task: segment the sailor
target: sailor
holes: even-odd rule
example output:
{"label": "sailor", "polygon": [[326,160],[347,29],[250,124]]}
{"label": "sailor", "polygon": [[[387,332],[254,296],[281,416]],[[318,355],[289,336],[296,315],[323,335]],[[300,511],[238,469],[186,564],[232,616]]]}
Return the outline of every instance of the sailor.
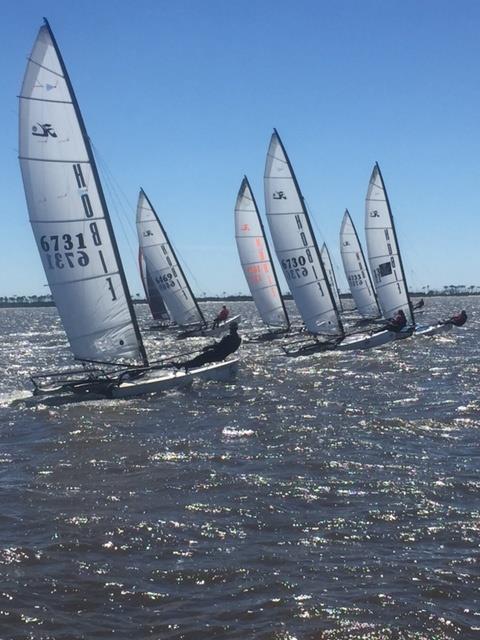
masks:
{"label": "sailor", "polygon": [[201,354],[190,360],[183,362],[179,362],[171,363],[178,368],[185,368],[185,371],[202,366],[206,363],[223,361],[226,357],[237,350],[241,343],[241,338],[238,334],[238,322],[232,321],[229,326],[229,334],[225,335],[219,342],[204,347]]}
{"label": "sailor", "polygon": [[229,314],[229,309],[224,305],[223,304],[222,308],[214,320],[212,325],[212,329],[218,327],[220,322],[223,322],[228,318]]}
{"label": "sailor", "polygon": [[384,328],[384,329],[395,332],[399,332],[407,325],[407,320],[405,315],[402,309],[399,309],[393,317],[389,319],[388,323]]}
{"label": "sailor", "polygon": [[448,320],[444,320],[441,324],[451,324],[457,326],[462,326],[467,320],[467,315],[465,310],[463,310],[459,313],[454,315],[450,318]]}

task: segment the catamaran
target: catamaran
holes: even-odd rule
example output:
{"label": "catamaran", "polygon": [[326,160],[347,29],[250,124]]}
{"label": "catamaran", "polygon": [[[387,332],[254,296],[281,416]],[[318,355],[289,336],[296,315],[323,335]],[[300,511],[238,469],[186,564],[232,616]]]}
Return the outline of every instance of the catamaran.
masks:
{"label": "catamaran", "polygon": [[234,211],[236,243],[242,268],[259,315],[270,331],[254,338],[260,340],[268,340],[285,335],[290,330],[290,320],[281,294],[277,276],[274,266],[257,205],[248,180],[245,175],[239,190]]}
{"label": "catamaran", "polygon": [[267,155],[264,184],[267,216],[276,253],[307,331],[314,337],[315,342],[301,345],[295,350],[285,350],[290,355],[303,355],[329,349],[367,349],[380,346],[396,338],[395,331],[384,330],[346,335],[340,316],[320,254],[303,197],[291,164],[284,147],[276,130],[274,130]]}
{"label": "catamaran", "polygon": [[365,321],[372,321],[381,317],[381,313],[379,308],[376,294],[369,271],[366,264],[364,255],[355,226],[347,209],[342,220],[340,232],[340,248],[342,260],[347,281],[358,312]]}
{"label": "catamaran", "polygon": [[231,318],[215,327],[208,327],[208,324],[192,290],[165,230],[154,208],[142,188],[139,194],[136,220],[139,244],[145,259],[148,271],[151,275],[157,289],[164,300],[171,317],[184,332],[178,337],[188,337],[200,335],[216,335],[224,331],[228,326],[229,322],[239,320],[239,316]]}
{"label": "catamaran", "polygon": [[392,213],[383,178],[378,163],[375,163],[371,176],[366,200],[365,229],[369,262],[375,284],[379,306],[385,318],[390,318],[401,309],[407,318],[407,325],[404,330],[397,333],[397,338],[401,338],[411,335],[414,330],[417,335],[433,335],[447,331],[453,326],[449,322],[440,322],[430,325],[416,325],[414,310],[409,294]]}
{"label": "catamaran", "polygon": [[223,379],[230,377],[238,367],[238,359],[222,362],[188,371],[165,370],[165,362],[149,363],[137,322],[93,153],[80,110],[64,62],[47,20],[39,31],[28,61],[20,96],[19,123],[19,156],[30,220],[48,282],[75,359],[83,364],[82,368],[40,374],[32,377],[35,397],[56,403],[109,397],[123,398],[190,384],[194,378]]}

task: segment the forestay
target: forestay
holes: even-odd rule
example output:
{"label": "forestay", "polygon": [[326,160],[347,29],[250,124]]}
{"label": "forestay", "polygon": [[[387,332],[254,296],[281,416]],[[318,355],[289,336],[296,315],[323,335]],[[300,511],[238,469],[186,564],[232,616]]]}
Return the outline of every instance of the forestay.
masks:
{"label": "forestay", "polygon": [[268,326],[283,327],[288,327],[290,323],[280,291],[276,275],[256,203],[246,176],[242,182],[237,198],[235,209],[235,236],[241,264],[251,293],[261,318]]}
{"label": "forestay", "polygon": [[402,309],[406,315],[408,324],[414,324],[414,319],[408,292],[391,210],[383,180],[378,164],[376,162],[371,176],[366,199],[365,229],[369,262],[375,286],[380,307],[385,318],[391,318],[398,310]]}
{"label": "forestay", "polygon": [[183,326],[194,324],[205,324],[205,320],[191,289],[179,264],[174,251],[155,211],[143,190],[140,191],[138,202],[136,219],[139,242],[145,261],[147,270],[164,301],[171,317],[178,325]]}
{"label": "forestay", "polygon": [[300,190],[285,150],[276,131],[273,132],[267,156],[264,180],[267,217],[275,249],[288,285],[307,329],[314,334],[343,335],[343,328],[330,289]]}
{"label": "forestay", "polygon": [[376,298],[375,292],[367,266],[361,245],[354,225],[348,210],[346,210],[343,219],[340,232],[340,245],[341,255],[346,276],[357,310],[364,318],[375,318],[381,315]]}
{"label": "forestay", "polygon": [[323,243],[320,254],[327,276],[331,291],[338,309],[342,311],[343,307],[341,300],[336,278],[329,252],[325,242]]}
{"label": "forestay", "polygon": [[139,266],[141,278],[145,293],[146,299],[150,309],[153,319],[164,322],[169,320],[169,315],[164,302],[153,280],[148,271],[141,248],[139,248]]}
{"label": "forestay", "polygon": [[47,23],[41,27],[28,62],[20,97],[19,124],[19,156],[30,220],[50,288],[74,355],[77,359],[103,362],[146,358],[106,206],[92,152],[75,96],[62,59],[50,28]]}

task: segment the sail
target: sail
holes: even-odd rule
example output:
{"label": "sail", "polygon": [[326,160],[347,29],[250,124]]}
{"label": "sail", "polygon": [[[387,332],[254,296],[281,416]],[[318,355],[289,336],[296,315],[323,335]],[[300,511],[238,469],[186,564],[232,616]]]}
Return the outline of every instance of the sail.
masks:
{"label": "sail", "polygon": [[146,363],[145,354],[94,159],[76,99],[61,56],[49,26],[46,22],[40,29],[27,65],[20,96],[19,115],[19,157],[30,220],[50,289],[73,352],[77,359],[106,362],[140,358]]}
{"label": "sail", "polygon": [[365,229],[369,262],[375,286],[380,307],[385,318],[390,318],[401,308],[406,315],[408,324],[414,324],[414,319],[396,235],[393,218],[382,176],[378,164],[375,164],[370,180],[366,198]]}
{"label": "sail", "polygon": [[140,190],[138,202],[136,222],[140,248],[143,254],[148,272],[164,301],[171,317],[178,325],[183,326],[200,323],[205,325],[205,320],[191,289],[179,264],[174,251],[153,207],[143,190]]}
{"label": "sail", "polygon": [[329,252],[327,247],[325,243],[322,246],[320,254],[327,276],[331,291],[338,309],[342,311],[343,307],[340,296],[335,274]]}
{"label": "sail", "polygon": [[288,158],[277,132],[274,129],[267,156],[264,180],[267,217],[276,253],[283,270],[288,285],[307,329],[314,334],[343,335],[343,329],[319,253],[318,248],[300,190]]}
{"label": "sail", "polygon": [[146,265],[141,248],[139,248],[139,266],[141,278],[145,293],[146,299],[150,309],[153,319],[160,321],[169,321],[169,315],[164,302],[153,280],[149,274]]}
{"label": "sail", "polygon": [[365,318],[375,318],[381,315],[376,298],[375,292],[356,230],[348,210],[346,210],[343,219],[340,232],[340,245],[341,255],[347,280],[358,312]]}
{"label": "sail", "polygon": [[267,325],[288,327],[290,323],[279,288],[278,282],[256,203],[246,176],[242,182],[237,198],[235,209],[235,236],[241,264],[251,293],[261,318]]}

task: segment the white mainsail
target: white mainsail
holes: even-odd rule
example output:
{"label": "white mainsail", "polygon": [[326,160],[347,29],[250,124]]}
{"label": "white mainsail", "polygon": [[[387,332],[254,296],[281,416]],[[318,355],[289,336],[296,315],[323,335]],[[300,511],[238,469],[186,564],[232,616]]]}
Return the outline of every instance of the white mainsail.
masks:
{"label": "white mainsail", "polygon": [[205,324],[205,320],[166,234],[154,209],[144,191],[140,190],[138,202],[136,220],[139,243],[146,263],[147,269],[166,305],[171,318],[180,326],[185,326],[193,324]]}
{"label": "white mainsail", "polygon": [[365,318],[375,318],[381,315],[378,305],[375,292],[367,266],[361,245],[354,225],[348,210],[346,210],[342,222],[340,233],[340,245],[341,255],[347,280],[358,312]]}
{"label": "white mainsail", "polygon": [[164,302],[148,271],[143,254],[142,249],[139,247],[139,266],[141,278],[145,293],[146,299],[150,309],[153,319],[161,321],[169,321],[169,315]]}
{"label": "white mainsail", "polygon": [[340,294],[336,279],[335,273],[328,249],[326,243],[323,243],[320,253],[321,258],[324,265],[327,276],[334,299],[337,306],[340,311],[344,309],[341,301]]}
{"label": "white mainsail", "polygon": [[80,111],[62,57],[47,21],[41,28],[29,58],[20,95],[19,124],[19,156],[30,220],[51,292],[75,357],[85,361],[117,362],[124,359],[142,359],[146,364],[146,356],[139,331],[93,155]]}
{"label": "white mainsail", "polygon": [[394,226],[393,218],[385,187],[378,163],[376,163],[372,172],[366,198],[365,229],[369,262],[375,285],[379,304],[384,318],[390,318],[401,308],[406,315],[408,324],[414,324],[414,317],[408,291]]}
{"label": "white mainsail", "polygon": [[235,209],[235,236],[241,264],[251,293],[261,318],[268,326],[283,327],[288,327],[290,323],[283,299],[279,287],[278,282],[256,203],[247,178],[244,176],[237,198]]}
{"label": "white mainsail", "polygon": [[328,282],[301,192],[287,155],[276,130],[274,130],[267,155],[264,180],[267,217],[275,249],[288,285],[307,329],[314,334],[343,335],[343,327]]}

